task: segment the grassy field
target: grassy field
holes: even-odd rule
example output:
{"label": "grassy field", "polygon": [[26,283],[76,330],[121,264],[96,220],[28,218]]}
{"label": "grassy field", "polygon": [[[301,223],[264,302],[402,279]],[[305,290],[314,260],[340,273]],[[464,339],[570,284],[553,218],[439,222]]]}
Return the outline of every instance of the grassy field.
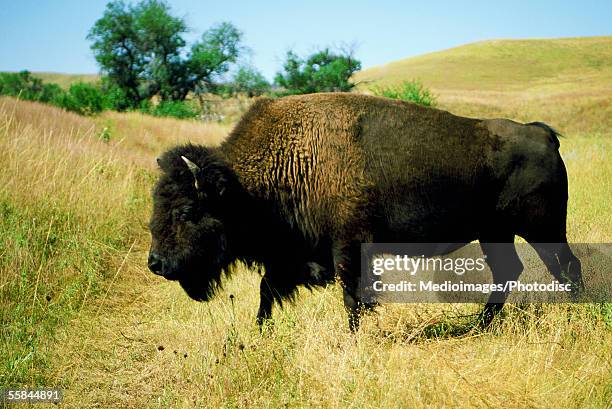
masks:
{"label": "grassy field", "polygon": [[[241,266],[216,299],[206,304],[192,302],[176,284],[154,276],[145,268],[149,237],[146,227],[151,207],[149,191],[157,175],[155,157],[167,147],[184,140],[213,145],[220,143],[229,130],[229,126],[154,118],[135,113],[106,113],[96,118],[85,118],[40,104],[0,97],[0,287],[0,385],[40,385],[64,388],[66,408],[108,407],[141,408],[343,407],[363,408],[414,407],[607,408],[612,400],[612,308],[608,305],[552,305],[506,308],[506,318],[491,331],[453,336],[481,307],[474,305],[388,305],[367,317],[358,335],[348,333],[339,288],[333,286],[312,292],[302,291],[296,303],[275,312],[275,328],[262,335],[254,324],[259,282],[257,274]],[[612,163],[608,156],[612,148],[607,81],[585,98],[585,126],[574,115],[564,128],[561,150],[570,178],[568,233],[571,242],[609,242],[612,233],[611,198]],[[552,99],[550,108],[526,101],[538,94],[526,87],[521,91],[494,90],[499,105],[472,104],[465,88],[457,92],[456,107],[472,109],[475,116],[499,115],[547,121],[559,127],[574,108],[574,99]],[[506,101],[506,96],[515,97],[516,111]]]}
{"label": "grassy field", "polygon": [[48,82],[57,84],[64,89],[68,89],[73,83],[80,82],[91,83],[96,82],[100,80],[100,75],[96,74],[69,74],[49,72],[34,72],[33,75],[41,79],[46,83]]}
{"label": "grassy field", "polygon": [[197,142],[218,143],[228,130],[218,126],[129,114],[107,113],[95,119],[81,117],[50,106],[0,97],[0,149],[3,153],[0,160],[0,255],[0,321],[2,325],[0,352],[0,385],[44,382],[42,375],[49,366],[48,355],[54,328],[82,310],[101,290],[101,285],[124,264],[126,249],[144,246],[149,191],[152,183],[155,154],[167,147],[187,139]]}

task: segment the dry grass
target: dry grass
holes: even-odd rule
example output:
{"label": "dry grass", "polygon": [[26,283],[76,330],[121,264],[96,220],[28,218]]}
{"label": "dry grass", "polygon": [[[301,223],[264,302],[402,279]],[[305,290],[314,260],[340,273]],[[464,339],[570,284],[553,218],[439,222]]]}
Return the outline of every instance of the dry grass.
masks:
{"label": "dry grass", "polygon": [[[219,141],[222,128],[187,122],[162,121],[133,114],[112,123],[114,136],[108,144],[99,138],[102,128],[98,121],[73,114],[42,104],[0,97],[0,255],[0,321],[2,325],[0,343],[0,384],[7,385],[16,383],[35,384],[42,382],[49,363],[47,356],[55,327],[83,309],[92,298],[101,291],[101,284],[117,271],[129,247],[141,248],[146,245],[146,213],[149,207],[149,190],[153,180],[154,155],[143,161],[143,154],[125,141],[133,131],[127,124],[147,121],[145,129],[154,135],[169,135],[166,145],[175,142],[172,137],[182,130],[195,142]],[[152,146],[163,147],[149,134],[145,132],[136,136]]]}
{"label": "dry grass", "polygon": [[[4,230],[0,235],[0,292],[3,329],[0,350],[15,352],[1,354],[0,384],[57,386],[65,389],[65,407],[85,408],[94,407],[212,407],[331,407],[377,408],[386,407],[577,407],[606,408],[612,399],[610,305],[556,305],[507,308],[507,318],[490,333],[462,332],[478,305],[389,305],[368,317],[357,335],[348,333],[339,288],[333,287],[313,292],[303,291],[296,304],[275,312],[275,327],[261,335],[253,322],[258,300],[258,275],[240,265],[220,296],[206,304],[191,302],[178,286],[150,274],[145,265],[148,236],[145,226],[150,208],[148,191],[155,176],[154,157],[167,146],[180,141],[217,144],[228,130],[225,126],[152,118],[136,114],[109,113],[94,119],[83,118],[38,104],[0,98],[0,203],[6,203]],[[612,163],[607,156],[612,148],[608,127],[599,135],[569,133],[561,143],[570,178],[569,238],[575,242],[609,242],[612,225],[609,209]],[[534,106],[523,114],[537,116],[547,108]],[[111,131],[108,144],[99,138],[106,126]],[[483,104],[478,117],[493,109]]]}
{"label": "dry grass", "polygon": [[419,77],[427,85],[436,89],[506,91],[520,91],[527,88],[544,89],[548,87],[567,89],[601,89],[603,82],[608,88],[612,77],[612,36],[606,37],[591,37],[523,40],[492,40],[473,43],[454,48],[396,61],[356,73],[354,79],[367,87],[371,83],[390,84]]}
{"label": "dry grass", "polygon": [[543,92],[531,90],[511,92],[485,91],[433,90],[434,94],[439,96],[438,101],[441,108],[463,116],[476,117],[504,117],[521,122],[543,121],[550,124],[564,134],[572,135],[589,133],[609,136],[612,128],[612,88],[599,91],[575,91]]}
{"label": "dry grass", "polygon": [[[394,407],[510,407],[606,407],[611,379],[608,359],[610,343],[609,327],[597,319],[599,312],[585,307],[551,306],[539,311],[511,311],[504,324],[493,333],[441,338],[426,335],[427,326],[450,320],[449,316],[474,312],[473,308],[461,306],[452,310],[419,305],[382,307],[377,316],[368,319],[359,334],[351,335],[344,326],[345,315],[341,305],[341,295],[337,288],[303,294],[299,303],[277,314],[275,329],[262,336],[253,324],[258,282],[253,274],[243,272],[230,283],[226,292],[209,304],[196,304],[188,300],[176,285],[152,281],[138,287],[145,292],[137,292],[129,286],[114,289],[120,308],[112,308],[113,314],[84,315],[70,331],[63,331],[57,340],[64,348],[57,350],[55,362],[60,363],[56,379],[70,391],[67,407],[119,406],[124,407],[338,407],[371,408]],[[74,334],[93,334],[97,336],[73,338]],[[228,298],[229,293],[236,294],[233,303]]]}
{"label": "dry grass", "polygon": [[205,123],[194,121],[180,120],[172,118],[159,118],[134,112],[130,113],[109,112],[103,113],[96,121],[100,129],[106,128],[110,137],[110,145],[122,151],[126,158],[145,167],[155,166],[155,157],[171,146],[181,143],[189,142],[214,146],[220,144],[229,131],[231,126],[217,123]]}
{"label": "dry grass", "polygon": [[58,84],[61,88],[67,89],[74,83],[79,82],[92,83],[96,82],[100,80],[101,76],[97,74],[68,74],[64,73],[44,72],[36,72],[32,74],[36,77],[41,78],[45,82],[49,82]]}

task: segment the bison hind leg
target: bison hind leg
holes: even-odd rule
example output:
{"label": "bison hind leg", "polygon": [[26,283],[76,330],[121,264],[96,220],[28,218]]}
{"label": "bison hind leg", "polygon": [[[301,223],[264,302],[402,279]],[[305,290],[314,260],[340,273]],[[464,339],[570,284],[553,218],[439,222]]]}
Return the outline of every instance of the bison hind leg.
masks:
{"label": "bison hind leg", "polygon": [[583,290],[584,286],[581,270],[581,262],[572,252],[569,246],[566,242],[552,243],[534,243],[530,243],[544,263],[549,271],[559,283],[566,284],[570,284],[572,288],[572,295],[577,296]]}
{"label": "bison hind leg", "polygon": [[572,295],[577,296],[582,290],[584,286],[582,276],[580,260],[575,256],[567,242],[566,228],[567,206],[565,200],[554,201],[540,195],[532,199],[532,203],[539,203],[540,207],[532,206],[535,208],[544,210],[534,211],[535,214],[526,213],[524,217],[527,221],[518,233],[533,247],[549,271],[559,283],[572,285]]}
{"label": "bison hind leg", "polygon": [[[519,258],[514,245],[514,233],[509,235],[497,236],[481,240],[481,248],[486,257],[486,261],[492,272],[494,284],[503,285],[508,281],[517,280],[523,270],[523,265]],[[509,294],[505,291],[492,291],[487,303],[479,316],[477,324],[484,329],[488,328],[497,314],[501,311],[506,300]]]}

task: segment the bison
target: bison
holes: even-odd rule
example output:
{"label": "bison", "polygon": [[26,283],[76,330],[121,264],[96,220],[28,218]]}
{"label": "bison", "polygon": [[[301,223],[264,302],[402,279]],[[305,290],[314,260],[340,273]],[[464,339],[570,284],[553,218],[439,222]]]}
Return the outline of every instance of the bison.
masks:
{"label": "bison", "polygon": [[[523,267],[512,245],[501,256],[491,243],[513,243],[517,234],[532,244],[551,273],[561,282],[581,283],[580,263],[566,243],[567,178],[556,131],[544,123],[521,124],[505,119],[476,119],[460,117],[444,111],[389,99],[348,93],[325,93],[273,99],[260,98],[248,110],[223,144],[214,148],[187,144],[170,149],[157,160],[162,173],[153,190],[153,210],[150,226],[152,242],[147,265],[156,274],[178,282],[193,300],[207,301],[220,286],[221,278],[235,260],[261,264],[265,268],[260,287],[259,324],[270,318],[273,304],[294,298],[297,287],[320,285],[338,277],[352,330],[357,329],[361,304],[358,294],[360,275],[360,244],[370,242],[457,243],[457,247],[478,239],[496,281],[518,277]],[[503,305],[504,297],[490,300],[481,314],[481,322],[487,326]]]}

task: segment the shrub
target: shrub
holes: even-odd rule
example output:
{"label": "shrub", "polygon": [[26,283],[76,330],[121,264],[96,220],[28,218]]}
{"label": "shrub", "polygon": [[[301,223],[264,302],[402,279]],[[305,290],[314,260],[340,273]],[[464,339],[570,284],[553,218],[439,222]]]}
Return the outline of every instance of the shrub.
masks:
{"label": "shrub", "polygon": [[165,116],[183,119],[195,118],[199,116],[200,112],[199,108],[196,107],[194,103],[187,101],[161,101],[158,105],[151,107],[150,104],[145,104],[144,107],[143,112],[156,116]]}
{"label": "shrub", "polygon": [[101,91],[104,96],[104,103],[105,109],[111,110],[122,111],[132,108],[132,103],[129,99],[127,94],[125,90],[114,83],[107,78],[109,77],[103,77],[101,83],[100,87]]}
{"label": "shrub", "polygon": [[64,91],[58,84],[52,83],[42,84],[42,90],[39,95],[37,101],[48,103],[51,103],[64,93]]}
{"label": "shrub", "polygon": [[106,96],[104,95],[99,87],[91,84],[79,82],[71,85],[67,93],[61,95],[53,101],[53,103],[69,111],[72,111],[82,115],[91,115],[101,112],[107,108]]}
{"label": "shrub", "polygon": [[30,71],[22,71],[18,73],[0,73],[0,95],[4,95],[18,97],[23,99],[44,102],[49,102],[59,97],[63,92],[57,84],[44,84],[42,80],[31,75]]}
{"label": "shrub", "polygon": [[395,86],[381,87],[373,88],[372,90],[375,95],[382,96],[389,98],[412,102],[424,106],[436,106],[436,97],[418,80],[413,80],[411,81],[404,81],[401,85]]}

